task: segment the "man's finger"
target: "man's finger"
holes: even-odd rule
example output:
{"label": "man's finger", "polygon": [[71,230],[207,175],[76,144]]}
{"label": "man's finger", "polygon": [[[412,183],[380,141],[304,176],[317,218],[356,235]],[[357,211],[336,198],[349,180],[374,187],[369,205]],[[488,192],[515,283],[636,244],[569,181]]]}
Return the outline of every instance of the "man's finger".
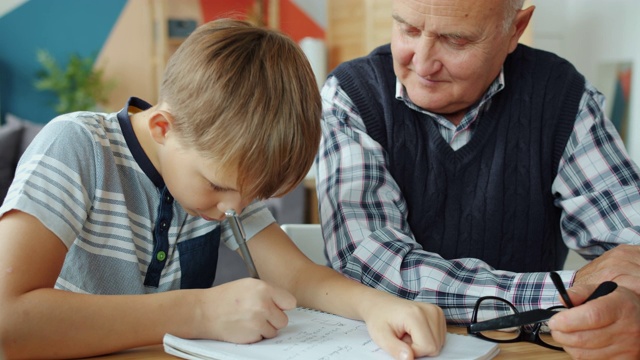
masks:
{"label": "man's finger", "polygon": [[582,304],[595,290],[598,286],[595,284],[583,284],[579,285],[576,285],[566,290],[573,304],[576,305]]}
{"label": "man's finger", "polygon": [[558,313],[549,320],[549,325],[552,331],[560,331],[568,333],[579,331],[598,329],[609,326],[617,320],[618,314],[612,310],[611,302],[615,302],[615,292],[606,296],[595,299],[584,305],[578,306],[583,303],[590,294],[589,289],[575,289],[579,291],[570,295],[576,307]]}

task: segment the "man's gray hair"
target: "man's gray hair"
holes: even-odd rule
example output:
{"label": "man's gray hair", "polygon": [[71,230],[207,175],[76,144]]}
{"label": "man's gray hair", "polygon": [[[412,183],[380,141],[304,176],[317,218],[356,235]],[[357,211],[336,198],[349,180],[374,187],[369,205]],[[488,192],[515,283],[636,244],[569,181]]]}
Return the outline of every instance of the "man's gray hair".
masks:
{"label": "man's gray hair", "polygon": [[505,0],[505,12],[503,24],[503,30],[506,34],[512,25],[516,15],[519,10],[521,10],[524,4],[525,0]]}

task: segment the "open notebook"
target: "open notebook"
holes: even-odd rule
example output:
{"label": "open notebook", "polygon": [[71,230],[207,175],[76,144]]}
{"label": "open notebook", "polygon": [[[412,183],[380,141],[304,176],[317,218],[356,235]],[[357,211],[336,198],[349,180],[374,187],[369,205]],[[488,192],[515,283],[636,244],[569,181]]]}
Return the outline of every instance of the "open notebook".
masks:
{"label": "open notebook", "polygon": [[[164,336],[164,350],[169,354],[187,359],[247,360],[251,359],[270,360],[302,359],[306,360],[375,359],[391,359],[391,357],[374,343],[369,335],[364,322],[345,318],[331,314],[303,308],[297,308],[286,312],[289,318],[289,323],[275,338],[263,340],[257,343],[244,345],[210,340],[194,340],[184,339],[168,334]],[[448,333],[445,346],[439,356],[431,359],[453,359],[457,360],[472,359],[490,359],[496,356],[499,351],[497,344],[467,336]]]}

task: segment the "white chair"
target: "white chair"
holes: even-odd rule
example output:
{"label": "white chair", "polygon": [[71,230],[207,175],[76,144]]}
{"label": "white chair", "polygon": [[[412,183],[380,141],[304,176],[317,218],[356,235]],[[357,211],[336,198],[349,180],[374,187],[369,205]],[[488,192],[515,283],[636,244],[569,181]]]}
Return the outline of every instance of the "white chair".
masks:
{"label": "white chair", "polygon": [[319,224],[283,224],[281,227],[305,255],[317,264],[328,266],[328,261],[325,255],[325,250],[321,227]]}
{"label": "white chair", "polygon": [[569,250],[569,252],[563,268],[565,270],[578,270],[585,265],[589,263],[589,261],[583,258],[583,257],[573,250]]}

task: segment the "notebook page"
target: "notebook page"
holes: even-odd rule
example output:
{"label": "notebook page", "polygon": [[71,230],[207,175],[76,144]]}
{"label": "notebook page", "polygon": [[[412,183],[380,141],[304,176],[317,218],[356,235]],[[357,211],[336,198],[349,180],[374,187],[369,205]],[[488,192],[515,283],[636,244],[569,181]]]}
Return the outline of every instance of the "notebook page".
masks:
{"label": "notebook page", "polygon": [[[301,308],[286,311],[290,322],[274,339],[268,339],[252,344],[238,344],[209,340],[196,340],[182,339],[169,334],[164,337],[165,352],[186,359],[249,360],[257,359],[272,360],[312,359],[325,360],[358,359],[376,359],[387,360],[392,359],[386,352],[378,347],[369,336],[365,323],[318,311]],[[499,350],[497,344],[466,336],[448,333],[445,346],[439,356],[431,359],[490,359],[496,355]]]}

